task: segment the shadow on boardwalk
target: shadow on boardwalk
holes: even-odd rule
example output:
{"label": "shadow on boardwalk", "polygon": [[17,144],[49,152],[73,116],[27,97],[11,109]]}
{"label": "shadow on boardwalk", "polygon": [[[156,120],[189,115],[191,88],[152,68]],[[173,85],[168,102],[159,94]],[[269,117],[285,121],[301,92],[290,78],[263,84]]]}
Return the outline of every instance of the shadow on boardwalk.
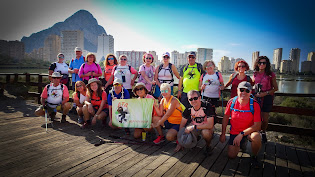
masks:
{"label": "shadow on boardwalk", "polygon": [[[114,140],[118,142],[129,142],[122,139],[114,139],[109,137],[109,135],[116,135],[120,137],[132,138],[125,135],[123,130],[113,131],[106,127],[97,126],[87,129],[81,130],[80,125],[75,122],[76,116],[71,114],[67,119],[68,123],[55,123],[54,128],[50,128],[47,134],[42,126],[45,122],[42,117],[34,117],[33,111],[37,108],[37,105],[10,95],[6,95],[5,97],[1,97],[0,106],[0,176],[112,176],[231,176],[314,176],[315,153],[314,150],[291,146],[287,146],[273,142],[269,142],[265,144],[259,154],[259,158],[263,167],[257,170],[250,167],[250,151],[240,152],[237,158],[232,160],[227,158],[227,143],[219,143],[219,137],[216,133],[210,146],[214,147],[213,153],[206,158],[203,153],[205,144],[203,140],[199,141],[197,147],[190,150],[184,150],[176,153],[172,150],[177,146],[175,142],[166,142],[160,146],[141,144],[132,144],[110,143],[95,147],[93,144],[97,143],[100,139],[107,141]],[[62,116],[58,113],[57,117]],[[153,134],[152,139],[156,138]],[[249,145],[247,149],[251,149]]]}

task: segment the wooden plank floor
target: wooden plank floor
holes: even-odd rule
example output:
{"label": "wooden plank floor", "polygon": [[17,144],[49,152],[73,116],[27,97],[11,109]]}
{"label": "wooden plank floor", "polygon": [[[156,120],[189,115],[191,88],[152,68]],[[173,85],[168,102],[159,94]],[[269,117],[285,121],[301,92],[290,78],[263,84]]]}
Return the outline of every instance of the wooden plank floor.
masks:
{"label": "wooden plank floor", "polygon": [[[228,159],[227,155],[228,143],[219,143],[219,134],[215,134],[211,144],[214,149],[212,155],[205,158],[204,153],[205,142],[201,139],[195,148],[178,152],[173,151],[176,145],[174,142],[165,142],[163,145],[157,146],[150,144],[126,144],[118,143],[104,144],[97,147],[93,146],[101,139],[129,143],[134,142],[121,139],[113,139],[108,135],[116,135],[121,137],[132,138],[124,135],[124,131],[120,130],[114,131],[107,127],[103,127],[99,125],[92,128],[82,130],[76,122],[76,116],[72,113],[67,119],[68,123],[54,123],[54,128],[50,127],[48,133],[45,132],[43,117],[35,117],[33,113],[37,105],[12,97],[1,97],[0,106],[0,176],[111,176],[255,176],[265,176],[269,177],[274,176],[315,176],[315,150],[292,146],[288,146],[273,142],[269,142],[263,145],[259,155],[259,159],[263,168],[257,169],[250,168],[250,144],[248,144],[247,152],[239,152],[237,158],[233,159]],[[151,142],[155,137],[153,133],[147,140]],[[57,117],[62,117],[58,112]]]}

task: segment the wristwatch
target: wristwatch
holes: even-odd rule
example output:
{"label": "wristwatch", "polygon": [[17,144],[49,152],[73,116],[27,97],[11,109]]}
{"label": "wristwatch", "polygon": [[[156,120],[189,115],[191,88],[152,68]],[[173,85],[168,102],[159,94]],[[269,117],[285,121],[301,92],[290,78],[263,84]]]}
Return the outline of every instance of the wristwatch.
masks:
{"label": "wristwatch", "polygon": [[245,132],[243,131],[239,133],[244,136],[245,134]]}
{"label": "wristwatch", "polygon": [[267,95],[270,95],[269,91],[267,91]]}

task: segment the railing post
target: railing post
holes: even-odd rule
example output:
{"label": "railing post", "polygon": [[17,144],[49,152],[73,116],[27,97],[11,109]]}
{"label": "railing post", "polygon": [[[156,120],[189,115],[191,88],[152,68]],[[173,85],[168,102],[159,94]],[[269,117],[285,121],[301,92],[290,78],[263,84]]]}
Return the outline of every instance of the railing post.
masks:
{"label": "railing post", "polygon": [[10,74],[7,74],[6,77],[6,83],[9,84],[10,82]]}
{"label": "railing post", "polygon": [[30,83],[30,74],[28,73],[25,74],[26,81],[26,85],[29,85]]}
{"label": "railing post", "polygon": [[41,93],[42,91],[42,76],[40,73],[38,76],[38,93]]}
{"label": "railing post", "polygon": [[18,81],[18,74],[16,72],[14,75],[14,83],[17,83]]}

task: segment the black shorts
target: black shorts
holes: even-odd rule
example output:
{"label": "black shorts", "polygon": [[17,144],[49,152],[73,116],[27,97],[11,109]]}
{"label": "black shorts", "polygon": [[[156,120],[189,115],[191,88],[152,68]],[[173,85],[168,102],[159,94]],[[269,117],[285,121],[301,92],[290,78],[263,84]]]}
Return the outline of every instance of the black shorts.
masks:
{"label": "black shorts", "polygon": [[209,103],[212,103],[210,104],[216,106],[214,107],[219,107],[219,98],[211,98],[204,96],[203,95],[203,100]]}
{"label": "black shorts", "polygon": [[264,97],[263,98],[261,108],[261,112],[271,112],[273,104],[273,97],[272,95],[268,95]]}
{"label": "black shorts", "polygon": [[[108,108],[104,108],[102,111],[106,113],[106,116],[110,115],[109,114],[109,109]],[[95,114],[97,113],[98,109],[97,109],[94,107],[93,107]]]}
{"label": "black shorts", "polygon": [[[235,137],[239,134],[235,135],[230,134],[230,138],[228,143],[229,145],[233,145],[233,142],[235,138]],[[244,136],[241,141],[240,145],[241,145],[247,141],[247,136]]]}

